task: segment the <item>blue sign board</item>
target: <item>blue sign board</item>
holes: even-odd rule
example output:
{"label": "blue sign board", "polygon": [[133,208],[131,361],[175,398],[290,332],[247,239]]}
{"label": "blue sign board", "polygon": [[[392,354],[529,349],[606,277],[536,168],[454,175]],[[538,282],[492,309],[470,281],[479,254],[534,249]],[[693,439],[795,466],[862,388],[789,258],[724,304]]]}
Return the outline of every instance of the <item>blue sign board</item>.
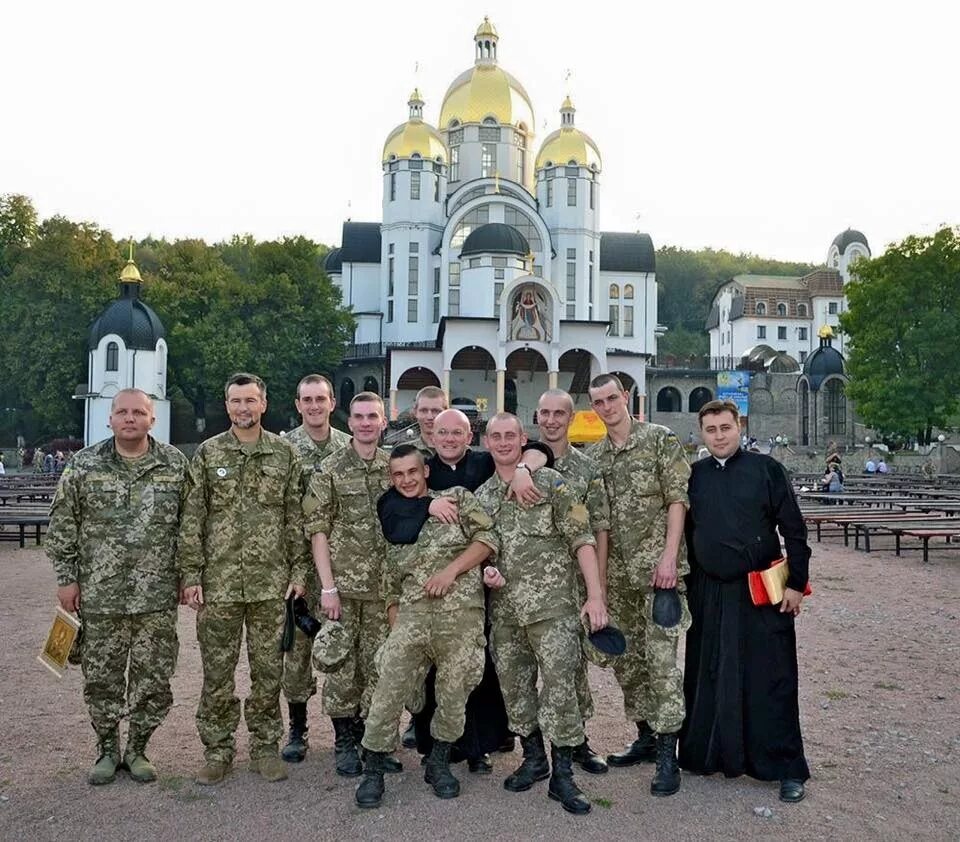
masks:
{"label": "blue sign board", "polygon": [[741,417],[748,417],[748,397],[751,371],[721,371],[717,373],[717,400],[730,400],[736,404]]}

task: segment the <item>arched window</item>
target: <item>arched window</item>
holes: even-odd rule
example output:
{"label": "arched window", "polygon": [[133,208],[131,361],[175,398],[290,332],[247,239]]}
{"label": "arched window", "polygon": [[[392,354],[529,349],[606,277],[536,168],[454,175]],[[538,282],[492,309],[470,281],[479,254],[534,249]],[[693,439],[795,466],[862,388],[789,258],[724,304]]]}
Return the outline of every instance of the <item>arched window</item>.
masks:
{"label": "arched window", "polygon": [[766,316],[766,306],[764,302],[757,302],[755,309],[756,315],[762,316]]}
{"label": "arched window", "polygon": [[376,378],[372,376],[367,376],[364,381],[363,386],[363,391],[368,391],[379,395],[379,385]]}
{"label": "arched window", "polygon": [[801,445],[805,446],[809,446],[809,387],[806,380],[801,380],[800,385],[800,429]]}
{"label": "arched window", "polygon": [[782,302],[777,304],[777,316],[787,316],[787,304]]}
{"label": "arched window", "polygon": [[345,411],[349,411],[349,404],[355,394],[355,386],[351,378],[346,378],[341,382],[339,404],[343,407]]}
{"label": "arched window", "polygon": [[797,307],[798,317],[807,317],[807,305],[804,303],[798,303]]}
{"label": "arched window", "polygon": [[119,367],[119,345],[115,342],[109,342],[106,348],[106,371],[118,371]]}
{"label": "arched window", "polygon": [[634,288],[632,284],[628,284],[624,286],[623,295],[624,299],[632,300],[634,297]]}
{"label": "arched window", "polygon": [[844,383],[838,377],[826,381],[825,388],[824,408],[826,417],[826,428],[824,432],[828,435],[844,435],[846,431],[846,403]]}
{"label": "arched window", "polygon": [[616,284],[611,284],[609,290],[609,299],[619,299],[620,295],[619,286]]}
{"label": "arched window", "polygon": [[692,413],[698,413],[702,406],[713,399],[713,395],[709,389],[705,387],[699,387],[691,391],[688,402],[688,411]]}
{"label": "arched window", "polygon": [[676,388],[670,386],[662,388],[658,393],[657,396],[656,408],[657,412],[680,412],[682,407],[682,401],[680,393]]}

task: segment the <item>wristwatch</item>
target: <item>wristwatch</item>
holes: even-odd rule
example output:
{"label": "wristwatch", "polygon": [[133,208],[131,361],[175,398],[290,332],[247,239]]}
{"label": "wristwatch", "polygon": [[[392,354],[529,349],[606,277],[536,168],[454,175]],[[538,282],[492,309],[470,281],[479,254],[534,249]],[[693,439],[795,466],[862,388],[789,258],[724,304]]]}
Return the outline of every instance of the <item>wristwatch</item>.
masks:
{"label": "wristwatch", "polygon": [[516,465],[516,469],[525,469],[528,473],[532,475],[532,470],[528,464],[522,461]]}

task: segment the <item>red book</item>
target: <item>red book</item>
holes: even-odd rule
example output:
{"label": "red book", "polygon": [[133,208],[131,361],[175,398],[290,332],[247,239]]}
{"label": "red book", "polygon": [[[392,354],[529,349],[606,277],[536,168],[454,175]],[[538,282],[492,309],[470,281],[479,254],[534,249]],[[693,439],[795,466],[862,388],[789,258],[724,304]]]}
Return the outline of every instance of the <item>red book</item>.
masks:
{"label": "red book", "polygon": [[[753,571],[748,574],[748,588],[752,602],[755,606],[772,605],[778,605],[783,599],[783,594],[789,573],[788,565],[786,559],[781,558],[771,562],[768,569],[761,571]],[[812,592],[809,581],[804,590],[804,596],[809,596]]]}

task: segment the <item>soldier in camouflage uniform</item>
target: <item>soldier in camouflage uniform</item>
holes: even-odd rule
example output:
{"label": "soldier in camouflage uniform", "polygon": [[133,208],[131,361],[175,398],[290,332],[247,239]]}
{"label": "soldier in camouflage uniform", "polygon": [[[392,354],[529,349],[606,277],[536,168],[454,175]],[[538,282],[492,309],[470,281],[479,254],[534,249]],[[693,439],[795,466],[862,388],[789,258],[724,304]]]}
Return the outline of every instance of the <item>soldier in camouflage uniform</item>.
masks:
{"label": "soldier in camouflage uniform", "polygon": [[[494,520],[500,543],[499,569],[507,584],[491,596],[492,652],[501,684],[511,729],[522,737],[524,759],[520,767],[503,782],[509,791],[522,791],[550,775],[549,796],[577,815],[590,811],[590,804],[573,782],[571,763],[574,748],[584,742],[583,722],[574,687],[581,654],[573,561],[576,557],[585,580],[588,598],[580,614],[587,616],[594,631],[607,624],[606,610],[601,593],[594,538],[589,529],[589,517],[585,506],[558,473],[544,467],[533,476],[543,500],[525,509],[505,497],[526,438],[518,418],[503,412],[489,420],[484,440],[496,463],[496,472],[475,494]],[[553,775],[546,760],[541,728],[551,741]],[[538,700],[537,672],[543,684]]]}
{"label": "soldier in camouflage uniform", "polygon": [[[607,427],[607,436],[591,448],[588,454],[597,462],[608,496],[611,510],[609,552],[606,570],[601,570],[609,605],[627,640],[627,650],[614,664],[615,674],[623,692],[626,715],[637,723],[638,737],[624,752],[608,756],[609,765],[622,766],[656,760],[656,771],[651,784],[651,794],[665,797],[679,790],[680,777],[676,759],[677,736],[685,714],[681,672],[677,658],[679,638],[690,625],[683,576],[689,572],[683,540],[684,519],[688,505],[687,488],[690,470],[678,438],[665,427],[633,420],[628,413],[628,396],[617,377],[608,374],[595,377],[589,388],[592,405]],[[671,628],[663,628],[652,621],[655,590],[677,590],[683,621]]]}
{"label": "soldier in camouflage uniform", "polygon": [[173,703],[170,681],[176,665],[178,642],[176,633],[178,586],[175,553],[187,459],[174,447],[157,441],[148,434],[155,420],[152,400],[139,389],[122,389],[113,400],[109,422],[115,436],[78,452],[60,480],[52,505],[45,547],[56,571],[59,602],[65,611],[83,611],[83,640],[81,651],[85,698],[98,741],[99,758],[87,778],[93,785],[113,782],[120,760],[118,724],[125,713],[129,713],[129,734],[122,762],[136,781],[155,781],[156,771],[145,755],[145,746]]}
{"label": "soldier in camouflage uniform", "polygon": [[256,375],[238,374],[228,379],[224,393],[232,428],[201,443],[189,468],[186,500],[180,531],[179,554],[184,602],[197,609],[197,635],[205,675],[196,719],[206,760],[196,779],[203,786],[221,782],[231,767],[235,753],[235,733],[242,707],[235,693],[235,672],[245,627],[251,689],[243,710],[250,738],[250,769],[272,782],[288,777],[277,748],[282,732],[279,697],[283,665],[281,649],[285,597],[303,594],[308,563],[300,513],[301,467],[295,451],[283,439],[263,429],[260,422],[267,405],[265,384]]}
{"label": "soldier in camouflage uniform", "polygon": [[[294,447],[300,458],[302,468],[301,493],[305,493],[311,476],[320,469],[320,464],[326,456],[349,445],[350,436],[330,426],[330,416],[336,405],[333,387],[329,380],[321,375],[312,374],[303,378],[298,385],[295,405],[304,422],[285,437],[286,442]],[[307,702],[316,692],[316,683],[311,665],[312,640],[298,629],[294,633],[293,647],[284,656],[282,688],[289,710],[289,740],[280,755],[289,762],[302,762],[308,749]],[[311,607],[318,605],[319,595],[315,570],[311,563],[307,578],[307,601]],[[304,551],[309,554],[308,545]]]}
{"label": "soldier in camouflage uniform", "polygon": [[[397,729],[405,702],[413,690],[421,686],[431,664],[435,665],[437,707],[431,722],[433,746],[425,767],[425,778],[439,798],[454,798],[461,788],[449,768],[451,746],[464,732],[466,699],[482,678],[485,663],[484,594],[477,567],[498,548],[491,518],[471,493],[460,486],[440,493],[427,491],[428,469],[420,452],[410,445],[401,445],[392,452],[389,469],[394,490],[383,496],[378,507],[381,524],[388,541],[383,591],[392,629],[379,659],[378,677],[369,712],[362,744],[367,750],[363,781],[356,791],[356,803],[362,807],[378,807],[384,794],[382,756],[396,749]],[[450,524],[428,515],[427,506],[437,497],[456,501],[460,521]],[[389,511],[393,502],[403,506],[420,504],[423,524],[415,536],[409,510]],[[496,570],[488,566],[494,582]]]}
{"label": "soldier in camouflage uniform", "polygon": [[441,388],[433,386],[427,386],[420,389],[416,396],[414,406],[414,414],[420,430],[419,436],[408,443],[416,447],[428,458],[432,457],[436,451],[433,441],[434,422],[437,416],[449,407],[447,395]]}
{"label": "soldier in camouflage uniform", "polygon": [[[554,468],[572,488],[577,498],[586,505],[590,519],[590,530],[596,538],[598,559],[606,559],[610,512],[606,493],[595,463],[580,450],[570,445],[568,433],[575,409],[572,397],[565,390],[551,389],[544,393],[538,401],[537,420],[541,441],[550,447],[555,457]],[[584,722],[593,717],[594,709],[592,696],[589,685],[586,653],[592,648],[586,639],[585,632],[581,626],[581,646],[584,656],[581,660],[576,685],[579,705]],[[608,771],[606,761],[590,749],[589,742],[586,738],[574,751],[574,762],[591,774],[603,774]],[[582,577],[576,576],[578,605],[585,600],[585,592]]]}
{"label": "soldier in camouflage uniform", "polygon": [[[357,745],[375,684],[374,656],[388,635],[387,615],[380,588],[386,549],[376,510],[377,500],[389,486],[388,455],[377,446],[386,424],[382,399],[372,392],[360,392],[350,402],[348,425],[353,435],[350,445],[328,456],[311,478],[302,503],[306,532],[311,538],[313,558],[320,585],[321,612],[327,621],[341,621],[351,640],[351,655],[340,669],[326,676],[322,692],[322,709],[332,719],[335,735],[336,772],[349,778],[363,774]],[[391,756],[384,761],[388,771],[400,771],[401,765]]]}

